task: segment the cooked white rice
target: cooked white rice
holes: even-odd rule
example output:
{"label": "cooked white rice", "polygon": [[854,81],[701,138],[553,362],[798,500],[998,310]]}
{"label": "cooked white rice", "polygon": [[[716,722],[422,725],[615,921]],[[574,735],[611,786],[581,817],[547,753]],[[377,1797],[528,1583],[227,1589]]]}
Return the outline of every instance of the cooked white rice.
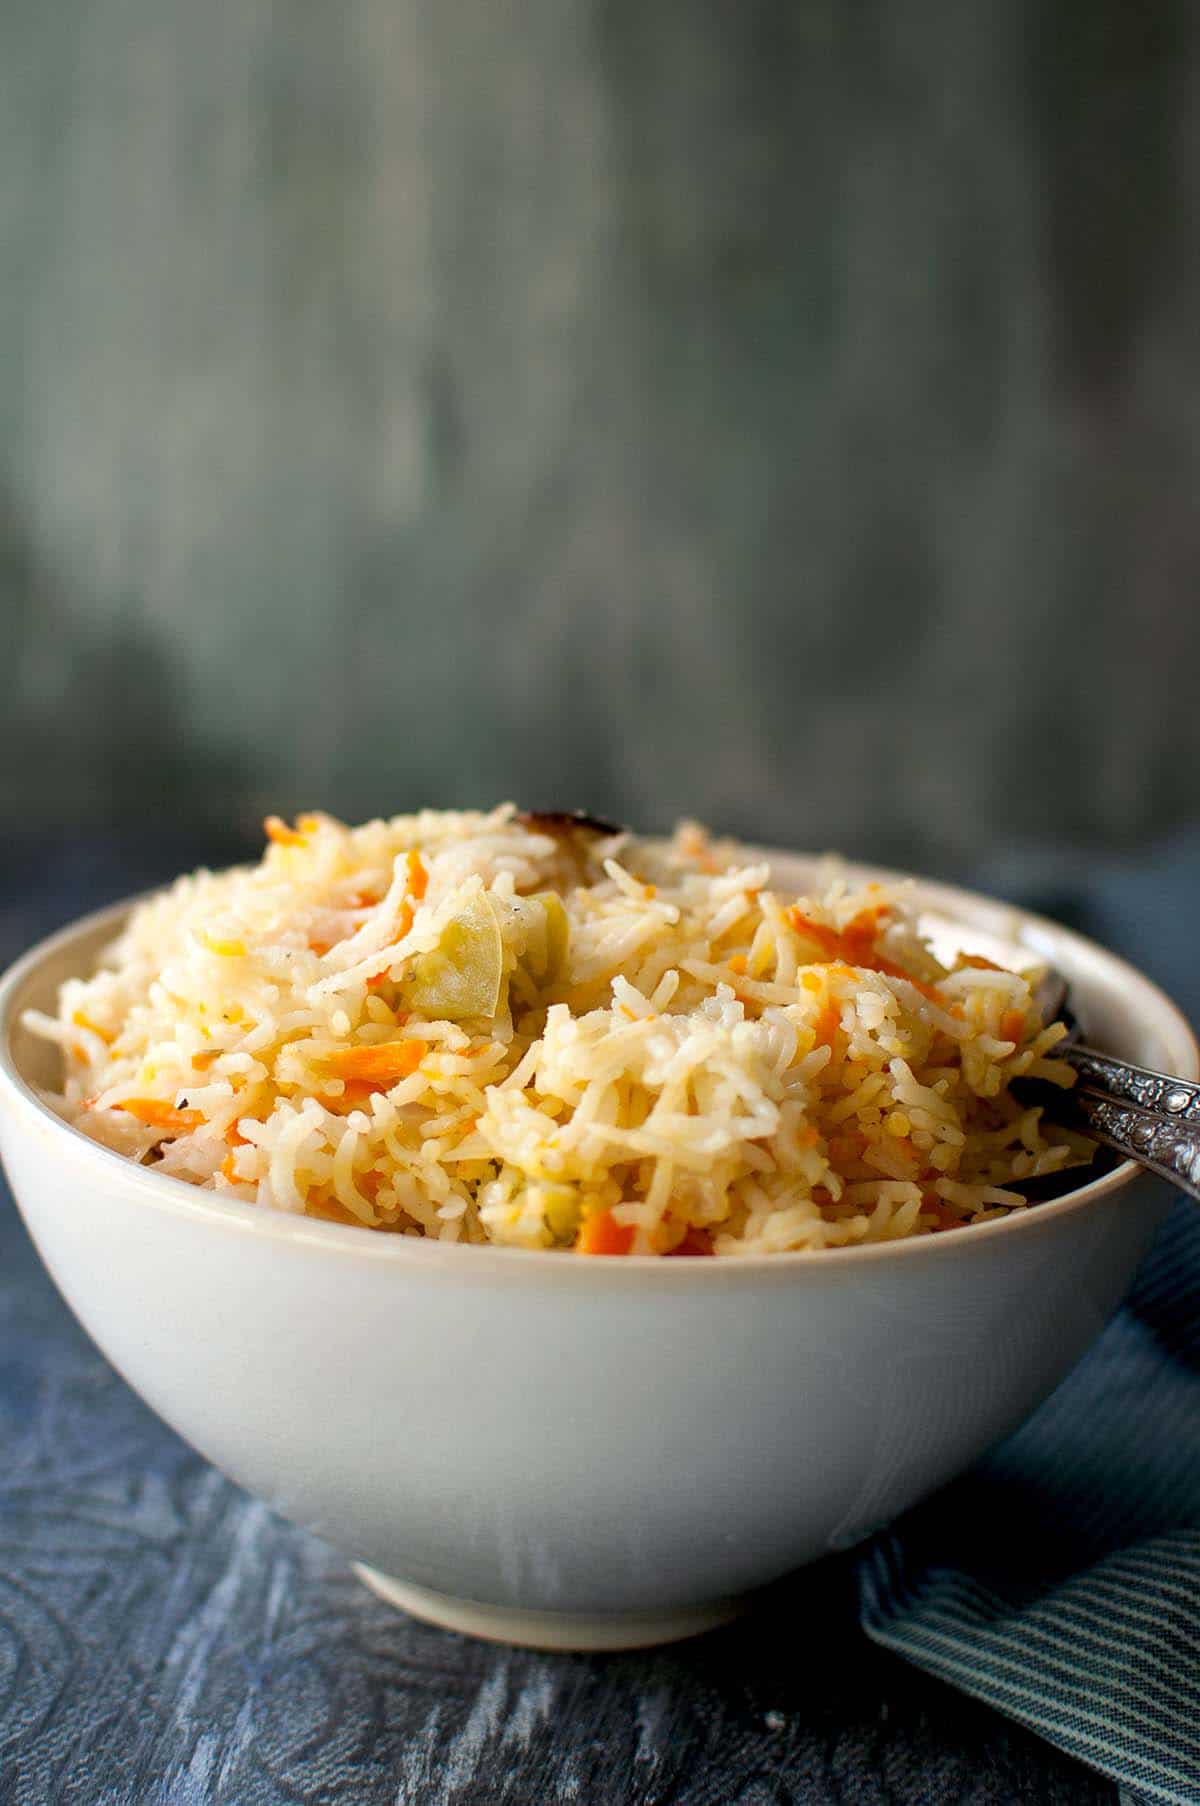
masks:
{"label": "cooked white rice", "polygon": [[588,1252],[740,1255],[924,1235],[1024,1208],[1016,1183],[1087,1157],[1009,1093],[1017,1074],[1070,1082],[1070,1068],[1049,1056],[1065,1029],[1040,1022],[1029,976],[965,960],[949,971],[919,936],[908,891],[831,879],[818,896],[797,900],[769,888],[769,870],[686,823],[667,847],[609,838],[505,806],[489,814],[427,812],[351,829],[323,814],[267,824],[271,842],[258,866],[191,876],[137,908],[95,975],[63,985],[57,1019],[31,1013],[30,1026],[61,1044],[66,1072],[58,1108],[82,1132],[161,1172],[246,1202],[410,1235]]}

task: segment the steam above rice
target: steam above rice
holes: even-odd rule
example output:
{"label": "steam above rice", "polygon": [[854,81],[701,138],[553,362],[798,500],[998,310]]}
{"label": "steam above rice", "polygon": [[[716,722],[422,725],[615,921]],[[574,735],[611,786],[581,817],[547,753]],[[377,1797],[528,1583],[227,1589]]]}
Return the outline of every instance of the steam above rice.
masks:
{"label": "steam above rice", "polygon": [[919,935],[908,889],[853,885],[833,872],[818,895],[800,899],[771,890],[769,869],[686,824],[668,846],[624,840],[557,817],[522,817],[509,805],[489,814],[428,812],[351,829],[322,814],[267,824],[271,843],[258,866],[191,876],[138,908],[95,976],[63,985],[58,1016],[28,1018],[64,1052],[63,1116],[86,1134],[166,1174],[261,1206],[445,1240],[608,1253],[746,1255],[929,1234],[1025,1207],[1015,1183],[1077,1163],[1087,1152],[1013,1099],[1009,1081],[1023,1073],[1070,1083],[1070,1069],[1051,1052],[1066,1030],[1039,1020],[1030,977],[966,958],[947,970]]}

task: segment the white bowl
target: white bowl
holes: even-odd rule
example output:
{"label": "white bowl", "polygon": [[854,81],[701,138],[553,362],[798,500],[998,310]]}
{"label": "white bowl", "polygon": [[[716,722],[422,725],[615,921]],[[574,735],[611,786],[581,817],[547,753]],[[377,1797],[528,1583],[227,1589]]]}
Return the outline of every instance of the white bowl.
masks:
{"label": "white bowl", "polygon": [[[0,982],[0,1146],[18,1203],[47,1267],[76,1315],[133,1388],[216,1465],[279,1511],[345,1550],[375,1590],[422,1617],[473,1633],[546,1647],[617,1648],[671,1639],[727,1618],[747,1594],[827,1552],[852,1545],[958,1473],[1037,1405],[1077,1361],[1116,1308],[1171,1198],[1171,1189],[1130,1163],[1025,1215],[889,1245],[731,1260],[585,1259],[488,1247],[451,1247],[288,1216],[225,1200],[132,1165],[61,1123],[30,1087],[54,1082],[53,1053],[19,1026],[24,1007],[50,1008],[63,978],[86,972],[130,906],[84,920],[34,949]],[[977,933],[1019,943],[1062,969],[1088,1035],[1139,1063],[1197,1078],[1197,1046],[1181,1014],[1147,979],[1099,947],[1047,921],[965,893],[922,883],[923,904]],[[803,890],[813,862],[770,854],[779,885]]]}

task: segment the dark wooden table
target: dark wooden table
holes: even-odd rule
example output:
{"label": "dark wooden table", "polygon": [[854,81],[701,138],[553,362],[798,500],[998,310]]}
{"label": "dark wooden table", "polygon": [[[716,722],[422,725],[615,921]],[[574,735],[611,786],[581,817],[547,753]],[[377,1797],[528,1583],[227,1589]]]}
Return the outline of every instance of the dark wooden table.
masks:
{"label": "dark wooden table", "polygon": [[[355,1582],[344,1559],[231,1485],[154,1417],[87,1341],[43,1272],[6,1193],[0,1200],[0,1800],[19,1806],[201,1806],[440,1806],[522,1806],[534,1802],[674,1806],[897,1806],[1109,1803],[1115,1791],[1026,1732],[877,1649],[858,1630],[852,1559],[843,1557],[802,1574],[757,1618],[662,1652],[586,1658],[505,1650],[424,1627],[383,1606]],[[150,882],[212,848],[156,840],[142,844],[28,842],[11,849],[0,879],[0,959],[75,914]]]}

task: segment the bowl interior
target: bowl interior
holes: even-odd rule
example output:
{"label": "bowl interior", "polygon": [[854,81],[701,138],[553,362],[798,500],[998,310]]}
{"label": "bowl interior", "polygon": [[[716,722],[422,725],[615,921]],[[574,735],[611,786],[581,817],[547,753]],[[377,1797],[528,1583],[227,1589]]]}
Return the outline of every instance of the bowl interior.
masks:
{"label": "bowl interior", "polygon": [[57,1089],[62,1081],[57,1046],[32,1033],[21,1020],[27,1008],[55,1015],[59,988],[67,978],[87,975],[95,966],[100,955],[116,936],[132,905],[126,902],[61,932],[14,968],[14,983],[0,1028],[12,1065],[29,1086],[40,1089]]}

